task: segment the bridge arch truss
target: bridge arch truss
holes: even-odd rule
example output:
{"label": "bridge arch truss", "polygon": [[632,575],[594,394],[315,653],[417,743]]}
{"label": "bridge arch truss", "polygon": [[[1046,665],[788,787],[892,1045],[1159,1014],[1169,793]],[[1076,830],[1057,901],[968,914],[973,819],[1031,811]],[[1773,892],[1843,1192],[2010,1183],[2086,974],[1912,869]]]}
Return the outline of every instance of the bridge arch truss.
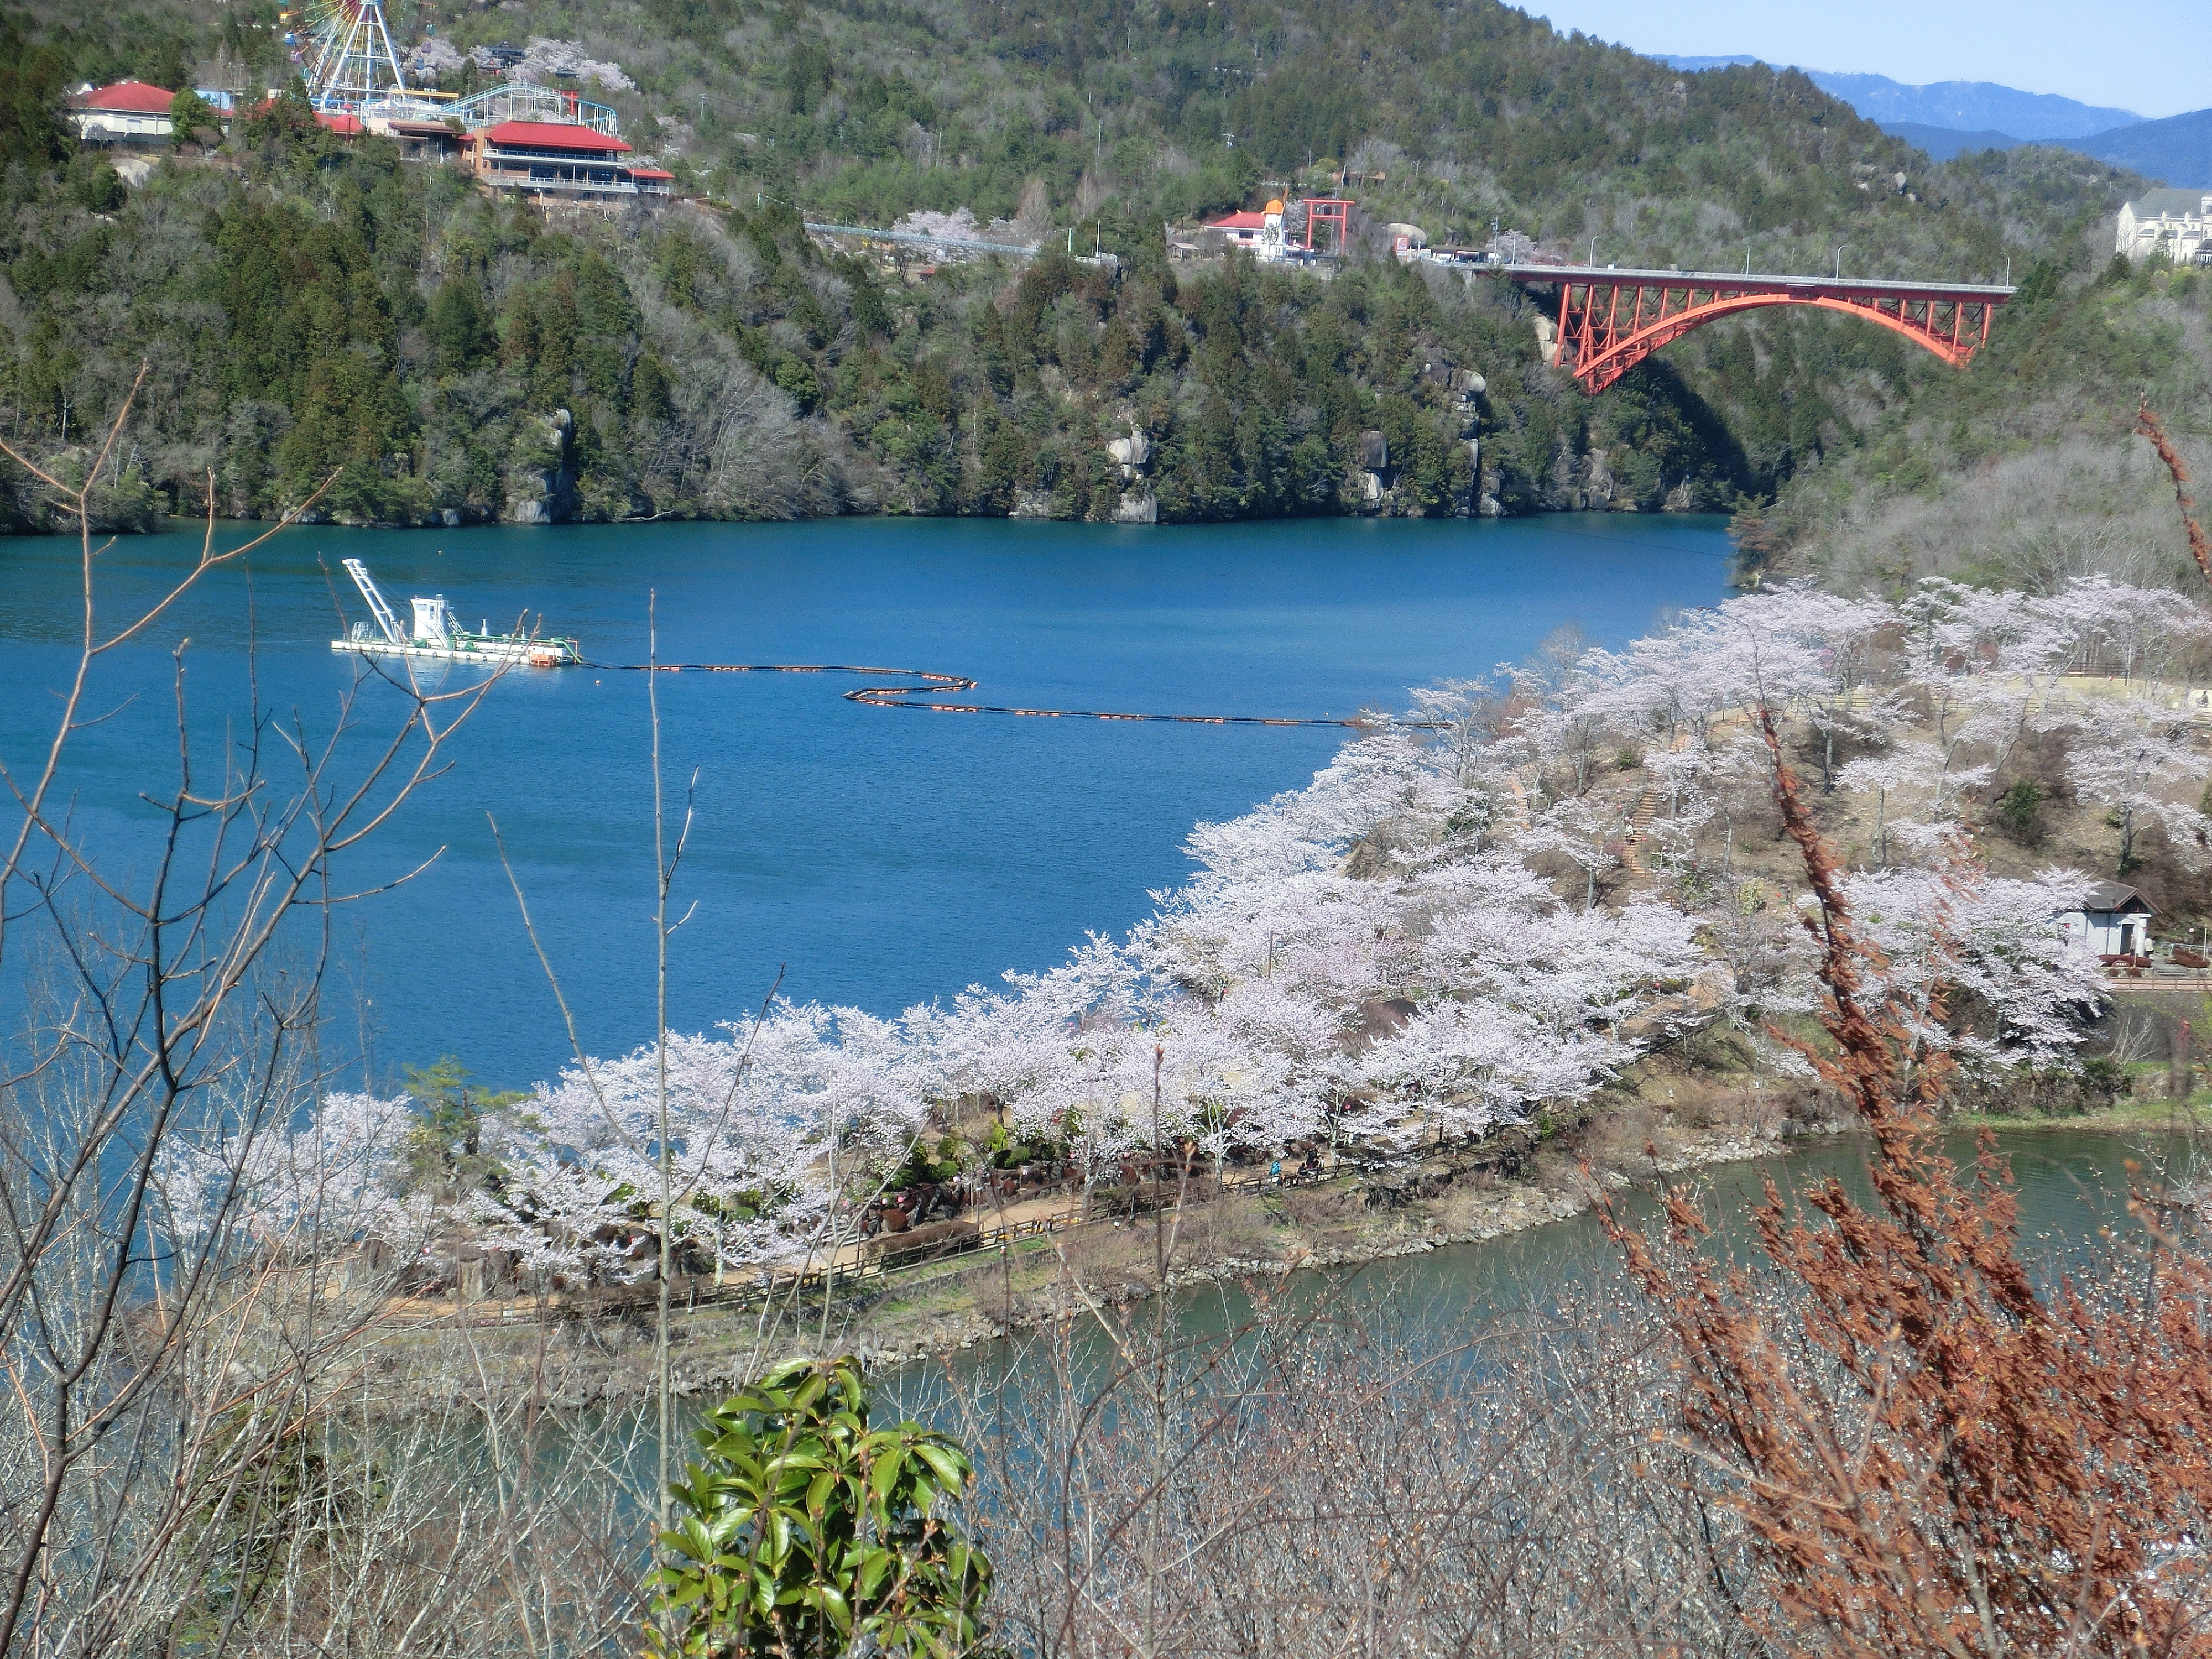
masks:
{"label": "bridge arch truss", "polygon": [[2003,286],[1650,270],[1516,264],[1506,273],[1522,286],[1559,288],[1558,359],[1592,395],[1611,386],[1643,359],[1708,321],[1775,306],[1805,306],[1857,316],[1889,329],[1956,367],[1964,367],[1988,341],[1995,312],[2015,290]]}

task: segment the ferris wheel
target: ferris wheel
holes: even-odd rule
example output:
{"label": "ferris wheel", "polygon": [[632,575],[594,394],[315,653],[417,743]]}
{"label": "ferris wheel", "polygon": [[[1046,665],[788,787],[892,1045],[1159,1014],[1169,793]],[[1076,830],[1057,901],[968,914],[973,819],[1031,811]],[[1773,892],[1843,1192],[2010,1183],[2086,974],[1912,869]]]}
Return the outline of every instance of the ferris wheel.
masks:
{"label": "ferris wheel", "polygon": [[309,98],[318,108],[346,109],[407,94],[408,91],[380,0],[307,0],[303,19],[307,40],[306,81]]}

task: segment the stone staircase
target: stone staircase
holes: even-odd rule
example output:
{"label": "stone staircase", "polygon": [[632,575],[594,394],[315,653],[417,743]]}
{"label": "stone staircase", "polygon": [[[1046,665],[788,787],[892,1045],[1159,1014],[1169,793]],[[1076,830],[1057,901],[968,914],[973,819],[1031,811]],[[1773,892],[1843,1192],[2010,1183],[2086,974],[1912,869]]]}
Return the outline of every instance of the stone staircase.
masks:
{"label": "stone staircase", "polygon": [[1648,847],[1650,830],[1661,811],[1662,802],[1659,789],[1647,787],[1641,793],[1628,820],[1623,864],[1638,879],[1649,880],[1652,875],[1648,859]]}

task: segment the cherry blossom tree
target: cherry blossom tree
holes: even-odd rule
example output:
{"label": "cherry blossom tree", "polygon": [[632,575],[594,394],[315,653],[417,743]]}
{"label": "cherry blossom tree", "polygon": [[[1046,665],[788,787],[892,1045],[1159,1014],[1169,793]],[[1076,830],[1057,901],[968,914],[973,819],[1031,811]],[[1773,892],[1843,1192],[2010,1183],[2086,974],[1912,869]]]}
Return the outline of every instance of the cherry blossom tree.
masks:
{"label": "cherry blossom tree", "polygon": [[[1883,953],[1877,988],[1920,1024],[1919,1034],[1961,1059],[1984,1065],[2016,1057],[2045,1065],[2071,1053],[2082,1039],[2084,1016],[2101,1003],[2104,994],[2096,963],[2060,939],[2051,919],[2075,902],[2081,877],[2073,871],[2048,871],[2031,881],[1994,878],[1978,871],[1966,856],[1964,842],[1954,841],[1940,865],[1864,872],[1846,878],[1843,889],[1867,939]],[[1936,1031],[1929,1017],[1930,997],[1938,986],[1969,993],[1994,1015],[1997,1030],[1990,1036]]]}
{"label": "cherry blossom tree", "polygon": [[[1964,808],[2030,731],[2069,732],[2075,792],[2116,812],[2128,861],[2139,825],[2156,820],[2186,849],[2208,826],[2184,799],[2203,768],[2180,714],[2151,694],[2108,698],[2067,689],[2069,668],[2113,660],[2140,678],[2183,658],[2206,634],[2200,608],[2095,578],[2038,599],[1931,581],[1899,606],[1794,586],[1730,600],[1617,651],[1590,650],[1418,692],[1413,720],[1370,725],[1310,780],[1232,820],[1195,826],[1186,845],[1194,872],[1124,939],[1091,934],[1059,965],[893,1017],[779,1002],[754,1029],[668,1038],[668,1187],[663,1206],[657,1051],[580,1061],[488,1127],[499,1180],[436,1209],[409,1197],[388,1147],[407,1129],[407,1103],[339,1096],[239,1164],[270,1237],[315,1206],[340,1226],[434,1236],[466,1224],[541,1269],[621,1279],[651,1272],[664,1231],[684,1260],[726,1268],[835,1250],[848,1220],[943,1123],[984,1112],[1069,1158],[1089,1187],[1178,1154],[1220,1170],[1232,1153],[1351,1135],[1380,1149],[1489,1130],[1588,1097],[1656,1043],[1713,1018],[1747,1028],[1813,995],[1787,892],[1735,870],[1735,821],[1768,776],[1743,712],[1763,704],[1801,722],[1836,786],[1875,793],[1875,871],[1855,878],[1854,900],[1898,980],[1897,1002],[1948,975],[1990,1009],[1996,1033],[1961,1049],[1992,1066],[2069,1054],[2096,986],[2050,927],[2071,877],[1960,879]],[[1628,796],[1596,788],[1598,757],[1626,744],[1669,808],[1625,894],[1609,901],[1600,880],[1620,869]],[[188,1207],[198,1169],[222,1177],[222,1147],[172,1160],[174,1201]],[[1835,764],[1839,734],[1876,751]],[[1575,867],[1561,890],[1541,871],[1562,855]]]}
{"label": "cherry blossom tree", "polygon": [[416,1120],[410,1097],[333,1091],[295,1122],[229,1124],[201,1139],[180,1136],[166,1147],[160,1186],[171,1228],[179,1237],[198,1238],[234,1211],[244,1231],[262,1250],[283,1258],[310,1259],[372,1237],[410,1256],[422,1249],[437,1220],[428,1202],[410,1200],[404,1191],[405,1154]]}
{"label": "cherry blossom tree", "polygon": [[1892,712],[1873,684],[1877,643],[1896,625],[1895,612],[1885,603],[1826,593],[1808,582],[1792,584],[1754,600],[1733,602],[1733,611],[1754,635],[1773,643],[1766,654],[1778,659],[1768,675],[1774,698],[1800,709],[1821,743],[1823,790],[1832,792],[1836,783],[1835,747],[1838,735],[1856,739],[1875,736],[1891,722]]}
{"label": "cherry blossom tree", "polygon": [[671,1033],[665,1040],[672,1200],[665,1218],[657,1213],[661,1176],[659,1048],[651,1043],[615,1060],[586,1060],[501,1116],[501,1132],[490,1139],[504,1172],[498,1193],[482,1200],[488,1240],[517,1250],[526,1266],[628,1281],[654,1272],[659,1253],[643,1247],[666,1225],[674,1252],[725,1270],[788,1253],[830,1201],[830,1177],[818,1164],[850,1115],[866,1117],[872,1144],[913,1114],[896,1088],[866,1085],[867,1060],[841,1066],[823,1010],[782,1006],[744,1043],[734,1029],[725,1038]]}
{"label": "cherry blossom tree", "polygon": [[1571,796],[1554,804],[1538,817],[1520,843],[1525,851],[1551,850],[1569,861],[1583,878],[1583,906],[1586,912],[1595,906],[1601,880],[1622,866],[1629,825],[1619,803],[1595,803],[1582,796]]}
{"label": "cherry blossom tree", "polygon": [[2161,825],[2178,855],[2191,866],[2199,861],[2211,824],[2193,804],[2173,798],[2176,788],[2200,781],[2205,766],[2191,742],[2188,714],[2140,697],[2075,699],[2053,714],[2075,730],[2068,760],[2068,776],[2079,798],[2107,806],[2118,830],[2117,872],[2124,877],[2136,866],[2136,836],[2148,824]]}

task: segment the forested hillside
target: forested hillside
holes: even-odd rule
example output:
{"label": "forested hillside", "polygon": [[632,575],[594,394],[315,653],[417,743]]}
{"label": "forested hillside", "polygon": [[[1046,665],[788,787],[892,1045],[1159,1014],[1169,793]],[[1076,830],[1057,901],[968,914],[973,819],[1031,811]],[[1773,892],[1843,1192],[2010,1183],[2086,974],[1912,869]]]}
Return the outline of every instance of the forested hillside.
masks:
{"label": "forested hillside", "polygon": [[1869,424],[1863,441],[1790,479],[1771,512],[1752,511],[1741,521],[1753,565],[1815,573],[1838,587],[1893,590],[1929,574],[2051,591],[2071,577],[2100,570],[2146,586],[2197,584],[2164,465],[2131,430],[2138,405],[2155,407],[2198,478],[2212,462],[2212,271],[2112,258],[2102,238],[2064,243],[2030,272],[1972,373],[1929,377],[1919,394]]}
{"label": "forested hillside", "polygon": [[[1337,177],[1376,222],[1410,218],[1442,242],[1518,228],[1558,252],[1638,264],[1814,269],[1842,255],[1852,271],[1984,279],[2075,243],[2132,181],[2056,151],[1976,156],[1936,169],[1796,75],[1753,66],[1689,76],[1488,3],[1345,8],[1304,0],[1057,7],[854,0],[842,7],[678,0],[397,15],[452,90],[478,82],[475,46],[559,36],[611,70],[586,86],[703,201],[612,220],[544,217],[480,198],[458,174],[324,133],[290,100],[205,148],[188,143],[135,186],[70,145],[55,112],[67,86],[124,74],[259,88],[288,72],[264,0],[227,8],[217,25],[177,7],[129,7],[111,27],[44,0],[0,41],[0,130],[8,214],[0,229],[0,422],[64,470],[147,362],[150,375],[100,499],[117,524],[199,509],[271,514],[338,475],[319,506],[341,518],[399,522],[906,511],[1182,519],[1366,510],[1432,514],[1591,507],[1725,510],[1763,500],[1954,377],[1883,331],[1802,313],[1703,330],[1594,401],[1541,362],[1528,301],[1505,285],[1362,260],[1337,277],[1167,262],[1160,224]],[[958,208],[1122,257],[1118,273],[1060,258],[952,266],[911,285],[809,244],[801,216],[865,223]],[[1389,447],[1382,498],[1364,488],[1361,434],[1381,431]],[[0,506],[11,526],[51,521],[21,477]],[[1147,459],[1126,476],[1105,445],[1135,430]]]}

